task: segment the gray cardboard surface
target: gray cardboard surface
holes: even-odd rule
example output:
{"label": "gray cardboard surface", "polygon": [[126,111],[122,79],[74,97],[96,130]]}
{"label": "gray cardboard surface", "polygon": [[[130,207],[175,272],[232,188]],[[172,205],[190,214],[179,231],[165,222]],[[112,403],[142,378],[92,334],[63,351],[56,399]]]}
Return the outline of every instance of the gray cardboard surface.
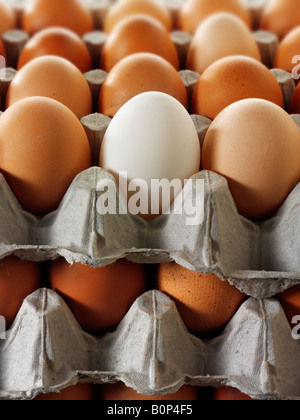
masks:
{"label": "gray cardboard surface", "polygon": [[261,300],[250,298],[243,304],[222,333],[216,338],[203,340],[189,334],[177,311],[175,304],[163,294],[157,291],[147,292],[135,302],[115,332],[103,336],[93,337],[83,332],[64,301],[55,293],[46,289],[41,289],[26,299],[5,341],[0,341],[1,372],[0,377],[0,399],[30,399],[40,393],[55,392],[79,382],[91,382],[96,384],[113,383],[119,380],[141,393],[152,394],[167,394],[176,392],[184,383],[201,386],[234,386],[256,399],[300,399],[300,351],[299,342],[292,339],[290,327],[276,298]]}
{"label": "gray cardboard surface", "polygon": [[122,201],[122,209],[126,207],[124,201],[112,176],[102,169],[94,167],[78,175],[67,192],[59,208],[54,212],[41,218],[35,217],[22,210],[2,175],[0,175],[0,217],[3,222],[0,226],[0,259],[12,253],[24,259],[40,261],[55,259],[63,255],[70,263],[77,262],[94,266],[104,266],[123,258],[144,264],[175,261],[186,268],[203,273],[215,273],[223,279],[227,279],[239,289],[250,296],[261,299],[270,297],[300,282],[300,240],[298,236],[300,195],[298,185],[275,216],[264,223],[253,223],[239,215],[227,184],[225,178],[208,171],[202,171],[193,178],[205,181],[185,192],[187,197],[196,194],[195,190],[200,189],[199,204],[204,201],[204,219],[199,225],[188,225],[190,208],[184,209],[185,214],[175,214],[180,198],[178,197],[171,209],[171,214],[162,216],[152,221],[146,221],[139,217],[129,214],[99,214],[98,200],[100,195],[99,184],[109,179],[115,184],[118,200]]}

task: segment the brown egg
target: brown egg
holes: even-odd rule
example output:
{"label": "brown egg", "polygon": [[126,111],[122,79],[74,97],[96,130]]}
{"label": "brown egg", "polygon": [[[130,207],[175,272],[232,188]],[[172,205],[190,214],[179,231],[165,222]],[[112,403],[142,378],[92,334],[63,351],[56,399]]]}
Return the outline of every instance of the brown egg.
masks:
{"label": "brown egg", "polygon": [[193,38],[188,52],[187,61],[187,68],[202,74],[204,70],[216,61],[221,58],[233,55],[241,55],[248,56],[261,62],[260,51],[253,35],[243,21],[234,15],[223,12],[217,13],[205,19],[199,26]]}
{"label": "brown egg", "polygon": [[12,9],[8,4],[8,2],[4,0],[0,0],[0,17],[1,15],[0,24],[0,34],[2,34],[11,30],[14,30],[16,27],[16,21],[14,13]]}
{"label": "brown egg", "polygon": [[6,52],[2,41],[0,39],[0,69],[6,67]]}
{"label": "brown egg", "polygon": [[60,294],[65,301],[69,306],[74,315],[83,329],[90,333],[97,334],[109,331],[116,328],[137,298],[141,296],[146,290],[146,280],[143,266],[139,264],[135,264],[125,260],[119,260],[115,263],[105,267],[95,268],[77,263],[71,265],[62,258],[52,263],[50,271],[50,281],[51,289]]}
{"label": "brown egg", "polygon": [[247,401],[253,401],[253,399],[246,395],[242,393],[237,389],[229,387],[224,386],[219,388],[215,390],[214,400],[219,401],[232,401],[236,400]]}
{"label": "brown egg", "polygon": [[186,32],[193,34],[195,33],[199,25],[203,20],[212,15],[219,12],[227,12],[232,13],[237,16],[244,21],[246,25],[250,28],[252,24],[250,14],[249,12],[241,0],[194,0],[187,0],[183,5],[180,12],[178,25],[180,29]]}
{"label": "brown egg", "polygon": [[125,18],[131,16],[135,14],[144,14],[148,16],[152,17],[156,19],[165,26],[166,30],[171,31],[172,29],[172,21],[171,16],[169,12],[159,1],[155,0],[120,0],[114,4],[109,11],[105,19],[104,26],[104,32],[110,33],[119,22]]}
{"label": "brown egg", "polygon": [[5,318],[7,329],[10,328],[24,301],[29,295],[33,293],[41,287],[41,283],[39,266],[37,262],[24,261],[14,256],[8,256],[0,261],[0,315]]}
{"label": "brown egg", "polygon": [[80,119],[85,116],[91,114],[93,110],[92,95],[88,83],[83,75],[77,67],[69,61],[63,58],[55,56],[44,56],[35,59],[26,64],[16,75],[12,81],[9,87],[6,98],[6,106],[7,108],[24,98],[34,96],[45,96],[57,100],[66,106]]}
{"label": "brown egg", "polygon": [[121,382],[114,384],[109,384],[103,385],[101,389],[102,400],[111,401],[123,401],[130,400],[134,401],[143,400],[172,401],[172,400],[176,401],[190,401],[198,399],[197,392],[197,388],[192,386],[186,385],[182,386],[178,392],[174,394],[164,395],[150,395],[140,394],[134,390],[128,387]]}
{"label": "brown egg", "polygon": [[73,63],[82,73],[89,72],[92,68],[92,64],[91,57],[87,48],[82,39],[74,32],[68,29],[60,27],[51,27],[42,30],[29,39],[22,51],[19,58],[18,65],[18,69],[20,69],[30,61],[36,58],[47,55],[55,55],[66,59]]}
{"label": "brown egg", "polygon": [[[0,39],[0,70],[5,68],[6,66],[6,52],[2,41]],[[0,96],[0,111],[2,106],[1,95]]]}
{"label": "brown egg", "polygon": [[283,308],[288,320],[292,327],[296,326],[293,322],[293,318],[297,316],[300,316],[300,286],[298,285],[293,287],[292,287],[277,296]]}
{"label": "brown egg", "polygon": [[261,19],[260,25],[260,29],[269,31],[277,35],[280,40],[289,33],[293,29],[300,24],[300,2],[296,0],[270,0],[265,7]]}
{"label": "brown egg", "polygon": [[29,0],[23,14],[22,25],[22,29],[32,35],[45,28],[53,26],[59,26],[67,28],[74,31],[79,35],[83,35],[89,32],[93,31],[94,27],[91,13],[83,3],[81,0],[33,0]]}
{"label": "brown egg", "polygon": [[31,97],[19,101],[6,110],[0,118],[0,130],[1,134],[0,141],[1,152],[0,157],[0,169],[18,200],[25,210],[38,215],[47,213],[56,209],[75,176],[84,170],[90,168],[91,158],[89,144],[86,133],[77,117],[66,106],[55,100],[43,97]]}
{"label": "brown egg", "polygon": [[79,384],[64,389],[58,393],[40,394],[33,400],[38,401],[90,401],[94,400],[94,385],[86,383]]}
{"label": "brown egg", "polygon": [[123,59],[110,71],[103,84],[100,92],[98,109],[100,113],[112,118],[121,107],[132,98],[141,93],[149,91],[159,91],[168,94],[176,99],[186,108],[188,108],[188,98],[186,89],[182,80],[179,74],[169,62],[157,55],[146,53],[138,53],[129,56]]}
{"label": "brown egg", "polygon": [[299,26],[293,30],[286,35],[281,42],[277,50],[274,60],[273,67],[276,68],[282,69],[293,74],[294,79],[298,82],[300,77],[300,68],[299,64],[300,58],[299,52],[300,36],[300,26]]}
{"label": "brown egg", "polygon": [[300,114],[300,84],[298,84],[292,96],[289,107],[289,113],[292,114]]}
{"label": "brown egg", "polygon": [[159,266],[158,272],[157,289],[168,295],[175,303],[179,312],[189,331],[198,334],[207,334],[213,333],[222,328],[227,324],[245,300],[245,295],[232,286],[227,281],[223,281],[213,274],[202,274],[188,270],[175,263],[164,263]]}
{"label": "brown egg", "polygon": [[290,115],[281,108],[271,102],[260,99],[246,99],[234,103],[221,112],[212,123],[206,135],[204,143],[202,165],[203,169],[215,172],[227,178],[230,189],[240,214],[250,219],[257,220],[263,220],[273,216],[291,192],[300,181],[300,167],[299,163],[300,149],[300,130]]}
{"label": "brown egg", "polygon": [[284,106],[284,101],[281,87],[273,74],[268,68],[258,61],[246,56],[230,56],[219,60],[207,68],[201,76],[195,87],[192,99],[192,113],[204,116],[213,119],[225,108],[236,101],[248,98],[259,98],[268,100],[283,108]]}
{"label": "brown egg", "polygon": [[156,54],[164,58],[172,64],[179,71],[179,58],[174,44],[168,32],[161,23],[153,18],[143,15],[135,15],[121,21],[109,35],[102,52],[100,63],[100,68],[108,72],[122,59],[134,53],[145,52]]}

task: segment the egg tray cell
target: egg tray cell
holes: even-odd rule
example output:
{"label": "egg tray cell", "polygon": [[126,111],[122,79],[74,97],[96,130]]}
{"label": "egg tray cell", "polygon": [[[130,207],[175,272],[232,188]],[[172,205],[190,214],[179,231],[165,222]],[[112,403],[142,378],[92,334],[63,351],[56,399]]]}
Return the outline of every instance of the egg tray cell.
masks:
{"label": "egg tray cell", "polygon": [[249,298],[240,308],[219,337],[203,340],[189,334],[173,302],[166,296],[158,291],[150,291],[138,298],[116,330],[103,336],[95,337],[83,332],[67,305],[56,293],[47,289],[40,289],[26,299],[12,327],[7,333],[6,340],[0,340],[0,399],[29,400],[42,393],[56,392],[80,382],[99,384],[121,381],[138,392],[151,395],[175,393],[184,383],[202,387],[217,387],[223,385],[235,387],[255,399],[272,400],[300,400],[300,351],[299,342],[292,339],[290,327],[280,305],[276,299],[260,299]]}

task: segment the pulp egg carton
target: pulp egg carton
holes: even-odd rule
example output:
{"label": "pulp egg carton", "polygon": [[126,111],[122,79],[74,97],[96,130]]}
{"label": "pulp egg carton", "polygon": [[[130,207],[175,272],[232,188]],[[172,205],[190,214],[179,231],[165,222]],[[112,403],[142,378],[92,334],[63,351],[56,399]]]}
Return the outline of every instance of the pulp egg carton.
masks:
{"label": "pulp egg carton", "polygon": [[[292,338],[291,329],[279,302],[273,296],[300,282],[300,264],[299,260],[300,240],[296,233],[299,225],[300,185],[296,187],[274,217],[262,223],[254,223],[239,215],[225,178],[208,171],[201,171],[192,178],[203,182],[185,186],[186,198],[199,196],[204,204],[204,219],[198,224],[187,223],[192,209],[187,207],[181,216],[176,211],[182,196],[177,197],[169,214],[150,221],[129,214],[101,215],[99,211],[100,185],[109,178],[118,188],[113,176],[95,165],[77,176],[66,193],[58,209],[43,217],[36,217],[23,210],[2,175],[0,175],[0,218],[0,258],[13,254],[25,260],[45,261],[63,257],[70,263],[78,262],[99,267],[110,264],[121,258],[144,264],[156,264],[172,260],[189,269],[204,273],[215,273],[223,280],[227,280],[249,297],[218,337],[204,339],[191,335],[186,328],[173,302],[165,295],[156,290],[147,292],[136,301],[115,331],[104,336],[92,336],[83,331],[63,299],[51,290],[41,289],[26,298],[13,325],[0,342],[0,399],[31,399],[40,393],[57,392],[78,382],[109,383],[120,381],[143,394],[168,394],[176,392],[184,383],[204,387],[232,386],[256,399],[300,399],[300,343]],[[90,140],[93,162],[97,164],[102,138],[110,120],[96,113],[82,119]],[[9,60],[15,62],[24,42],[12,37],[27,36],[20,31],[3,35],[11,54]],[[98,31],[84,37],[95,61],[101,51],[104,34]],[[280,81],[287,104],[294,89],[290,75],[281,71],[273,70]],[[96,69],[87,78],[96,99],[105,75]],[[258,35],[266,41],[259,43],[267,58],[274,53],[274,37],[265,33]],[[200,116],[192,116],[199,134],[199,141],[203,140],[211,121]],[[198,76],[183,69],[182,76],[190,94]],[[15,70],[5,69],[0,85],[4,96]],[[183,52],[189,43],[187,34],[176,33],[178,47]],[[123,196],[117,193],[117,208],[126,208]],[[98,1],[99,5],[108,5],[106,1]]]}
{"label": "pulp egg carton", "polygon": [[184,384],[207,386],[219,386],[223,384],[236,387],[256,399],[295,398],[299,396],[300,373],[298,368],[300,360],[299,344],[291,339],[290,329],[278,301],[274,299],[249,299],[244,303],[220,336],[206,342],[189,334],[173,302],[159,291],[150,291],[137,299],[115,332],[99,337],[93,337],[83,332],[63,300],[55,293],[46,289],[40,289],[25,300],[12,328],[0,346],[1,364],[1,399],[30,399],[43,392],[57,392],[80,381],[97,384],[120,381],[144,394],[167,394],[175,392]]}
{"label": "pulp egg carton", "polygon": [[218,387],[224,384],[235,387],[256,399],[300,399],[299,342],[293,339],[290,326],[279,303],[273,296],[291,285],[299,283],[299,239],[295,234],[295,226],[299,226],[299,184],[275,217],[264,223],[255,224],[241,217],[237,211],[225,179],[211,172],[203,171],[194,177],[204,180],[204,221],[198,226],[185,224],[190,211],[183,215],[174,214],[178,198],[172,207],[171,213],[149,222],[132,215],[99,215],[97,209],[99,183],[111,175],[99,168],[94,167],[78,175],[69,189],[57,211],[40,218],[35,217],[22,210],[3,177],[0,180],[1,195],[0,258],[13,254],[27,260],[42,261],[63,257],[71,263],[78,262],[93,266],[104,266],[122,258],[144,264],[174,261],[187,268],[204,273],[214,272],[234,285],[249,297],[218,337],[204,340],[189,334],[173,302],[159,291],[149,291],[138,299],[115,331],[104,336],[94,337],[84,332],[63,300],[53,291],[41,289],[27,298],[5,340],[0,341],[1,374],[0,379],[0,399],[30,399],[41,393],[57,391],[79,382],[112,383],[119,380],[142,394],[167,394],[176,392],[183,384]]}

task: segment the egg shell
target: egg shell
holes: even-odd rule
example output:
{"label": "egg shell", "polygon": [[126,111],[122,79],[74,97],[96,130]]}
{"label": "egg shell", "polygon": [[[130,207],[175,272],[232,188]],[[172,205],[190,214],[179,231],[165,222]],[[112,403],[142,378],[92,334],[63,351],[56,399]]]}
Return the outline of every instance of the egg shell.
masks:
{"label": "egg shell", "polygon": [[[124,183],[123,177],[119,177],[119,171],[126,171],[129,182],[139,179],[146,181],[149,193],[148,198],[149,208],[141,210],[141,214],[150,215],[154,204],[159,210],[159,215],[170,208],[165,208],[166,203],[151,201],[151,191],[155,194],[155,190],[151,190],[151,179],[161,180],[166,179],[170,181],[188,179],[199,171],[201,154],[199,141],[196,129],[186,109],[175,98],[160,92],[147,92],[136,96],[123,106],[114,117],[105,134],[101,148],[99,165],[113,175],[119,184],[121,193],[130,200],[130,193]],[[175,195],[181,192],[176,190]],[[172,202],[175,197],[170,197]]]}
{"label": "egg shell", "polygon": [[273,65],[275,69],[276,68],[282,69],[292,74],[294,78],[296,83],[298,83],[300,76],[299,64],[300,58],[299,52],[300,36],[300,25],[293,30],[286,35],[282,40],[276,52]]}
{"label": "egg shell", "polygon": [[251,28],[251,16],[249,12],[241,0],[213,0],[187,0],[183,5],[180,11],[179,18],[178,26],[180,30],[193,34],[195,33],[199,25],[208,17],[214,14],[221,12],[226,12],[231,13],[237,16],[242,20],[243,20],[248,27]]}
{"label": "egg shell", "polygon": [[209,334],[214,333],[225,326],[230,320],[245,300],[246,296],[226,281],[222,281],[215,274],[202,274],[186,269],[175,263],[165,263],[159,265],[157,280],[157,289],[169,296],[175,303],[179,312],[189,331],[198,334]]}
{"label": "egg shell", "polygon": [[2,0],[0,2],[0,17],[1,15],[0,24],[0,34],[10,31],[16,28],[16,21],[14,13],[12,9],[6,1]]}
{"label": "egg shell", "polygon": [[187,59],[187,68],[202,74],[207,67],[219,59],[231,55],[243,55],[251,57],[256,60],[261,61],[259,49],[252,33],[242,20],[232,14],[222,12],[213,15],[205,19],[199,26],[194,36],[189,49]]}
{"label": "egg shell", "polygon": [[50,271],[50,288],[62,296],[62,297],[68,305],[81,326],[84,330],[94,334],[100,334],[115,329],[126,314],[136,299],[142,295],[146,290],[146,279],[143,265],[137,264],[124,260],[119,260],[114,264],[104,267],[95,268],[77,263],[71,265],[63,259],[59,259],[51,264]]}
{"label": "egg shell", "polygon": [[110,9],[105,19],[104,24],[104,32],[110,33],[119,22],[125,18],[131,16],[135,14],[144,14],[152,17],[159,21],[167,29],[165,30],[171,31],[173,26],[171,15],[168,10],[159,1],[153,0],[122,0],[115,3]]}
{"label": "egg shell", "polygon": [[160,401],[193,401],[198,399],[197,392],[197,388],[189,385],[182,386],[178,392],[174,394],[168,395],[149,395],[141,394],[130,388],[121,382],[114,384],[106,384],[101,387],[101,399],[107,401],[125,401],[130,400],[135,401],[142,400],[149,401],[153,400]]}
{"label": "egg shell", "polygon": [[227,178],[231,192],[240,214],[255,221],[264,220],[272,217],[300,181],[300,167],[299,163],[300,149],[300,130],[290,115],[281,108],[271,102],[260,99],[246,99],[234,103],[221,112],[212,123],[207,132],[204,143],[202,165],[203,169],[213,171]]}
{"label": "egg shell", "polygon": [[21,99],[33,96],[43,96],[51,98],[60,102],[66,106],[80,119],[93,112],[93,105],[91,92],[88,84],[85,78],[78,68],[69,61],[61,57],[53,56],[43,56],[35,59],[26,64],[16,75],[9,86],[6,99],[6,107],[9,107]]}
{"label": "egg shell", "polygon": [[188,107],[188,101],[187,92],[183,82],[179,74],[171,64],[161,57],[154,54],[146,53],[137,53],[129,56],[121,60],[108,74],[101,88],[98,108],[99,112],[111,118],[114,117],[118,110],[127,102],[135,96],[141,93],[149,91],[159,91],[168,94],[176,99],[187,109]]}
{"label": "egg shell", "polygon": [[293,323],[293,318],[297,316],[298,318],[300,315],[300,286],[298,285],[293,287],[292,287],[287,290],[284,292],[279,294],[277,297],[281,304],[289,322],[292,328],[297,324]]}
{"label": "egg shell", "polygon": [[148,16],[142,15],[134,15],[123,20],[115,26],[114,30],[110,33],[104,45],[101,56],[100,63],[100,68],[108,72],[122,59],[134,53],[145,52],[156,54],[164,58],[172,64],[179,71],[179,58],[174,44],[169,33],[160,22]]}
{"label": "egg shell", "polygon": [[85,131],[74,113],[58,101],[44,97],[31,97],[19,101],[6,110],[0,118],[0,130],[1,134],[0,145],[1,149],[0,162],[0,169],[17,198],[24,209],[37,215],[44,214],[56,209],[76,175],[90,167],[91,158],[89,144]]}
{"label": "egg shell", "polygon": [[272,72],[265,66],[254,59],[244,56],[230,56],[219,60],[207,68],[201,76],[195,87],[192,100],[192,113],[213,119],[224,109],[228,106],[237,101],[248,98],[261,98],[272,102],[283,108],[284,106],[284,100],[281,88]]}
{"label": "egg shell", "polygon": [[0,40],[0,55],[4,57],[6,57],[6,53],[3,42],[4,41]]}
{"label": "egg shell", "polygon": [[300,114],[300,84],[298,84],[292,96],[289,106],[289,113],[292,114]]}
{"label": "egg shell", "polygon": [[261,15],[260,28],[263,30],[269,31],[277,35],[280,40],[288,34],[292,30],[299,25],[300,21],[300,2],[296,0],[269,0],[267,4],[264,9],[262,16]]}
{"label": "egg shell", "polygon": [[28,40],[21,53],[19,58],[18,65],[19,70],[30,61],[41,56],[50,55],[55,55],[66,59],[73,63],[83,74],[91,70],[92,70],[92,63],[90,54],[83,40],[74,32],[68,29],[60,27],[51,27],[40,31]]}
{"label": "egg shell", "polygon": [[65,1],[57,0],[29,0],[24,10],[22,18],[22,29],[31,35],[45,28],[53,26],[59,26],[67,28],[74,31],[79,35],[83,35],[88,32],[93,31],[94,27],[92,16],[90,12],[81,0],[63,0]]}
{"label": "egg shell", "polygon": [[14,256],[8,256],[0,261],[0,315],[5,318],[7,330],[11,326],[23,303],[24,299],[41,287],[41,282],[39,264],[35,262],[24,261]]}
{"label": "egg shell", "polygon": [[90,401],[94,400],[95,389],[94,385],[86,383],[79,383],[79,384],[64,389],[58,393],[40,394],[33,400],[37,401]]}
{"label": "egg shell", "polygon": [[253,399],[239,391],[238,389],[224,386],[216,389],[214,395],[214,400],[217,401],[239,401],[237,400],[246,401],[253,401]]}

